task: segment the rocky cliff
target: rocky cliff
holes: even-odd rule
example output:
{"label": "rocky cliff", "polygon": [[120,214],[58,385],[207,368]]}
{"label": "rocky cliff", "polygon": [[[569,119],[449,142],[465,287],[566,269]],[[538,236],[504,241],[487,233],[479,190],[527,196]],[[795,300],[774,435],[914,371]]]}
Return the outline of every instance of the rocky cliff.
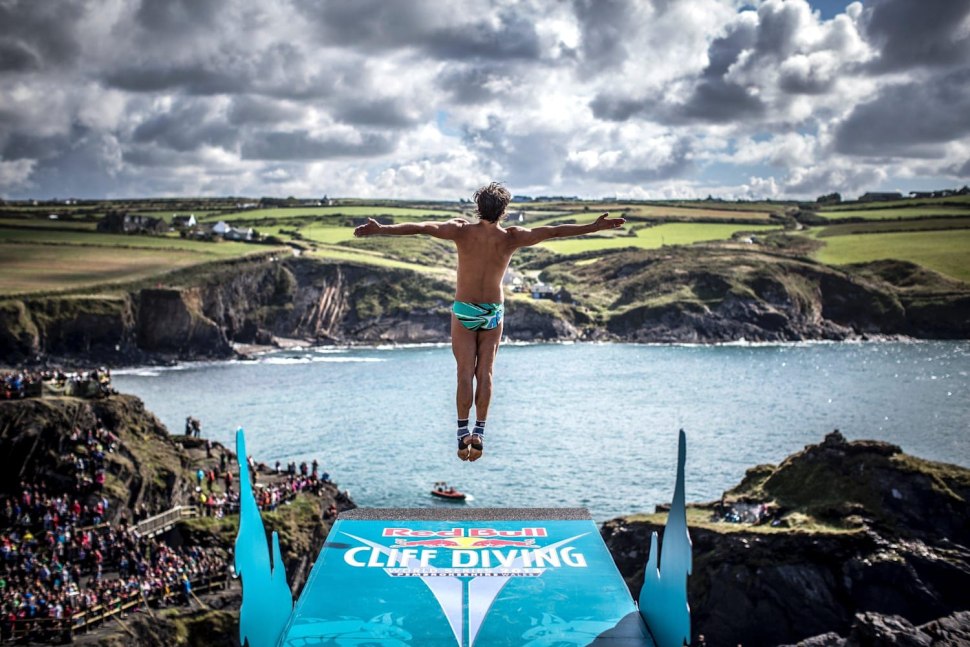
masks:
{"label": "rocky cliff", "polygon": [[[67,397],[35,398],[13,401],[0,401],[0,453],[9,469],[0,470],[0,493],[18,495],[21,481],[44,483],[55,491],[73,491],[75,478],[74,453],[79,443],[69,438],[75,428],[83,435],[99,427],[106,429],[118,439],[114,451],[105,452],[106,478],[104,490],[112,504],[109,508],[109,519],[117,519],[120,514],[127,514],[130,521],[132,510],[143,506],[151,514],[188,502],[193,491],[190,460],[184,449],[173,441],[156,417],[146,410],[141,400],[133,396],[120,395],[92,400]],[[86,495],[93,499],[94,493]]]}
{"label": "rocky cliff", "polygon": [[[563,259],[537,255],[541,279],[565,288],[560,302],[515,298],[508,301],[506,335],[517,340],[606,339],[645,342],[783,341],[898,336],[945,338],[970,338],[970,287],[907,263],[888,261],[839,270],[791,255],[713,247],[654,251],[622,250],[586,258]],[[187,269],[169,278],[169,286],[136,286],[119,294],[23,297],[0,302],[0,364],[57,362],[125,364],[232,356],[232,342],[269,345],[277,338],[296,338],[316,343],[435,342],[448,340],[453,284],[439,275],[306,258],[264,259],[213,264],[195,273]]]}
{"label": "rocky cliff", "polygon": [[[865,635],[875,620],[858,620],[860,615],[898,616],[911,625],[921,625],[970,607],[966,592],[970,586],[970,469],[922,460],[902,453],[898,447],[878,442],[847,442],[837,432],[818,445],[810,446],[776,466],[754,467],[739,486],[725,493],[725,501],[692,508],[689,513],[690,534],[693,542],[694,570],[688,584],[694,634],[712,645],[779,645],[828,634],[827,640],[848,640],[838,636]],[[616,519],[605,523],[602,533],[632,591],[640,591],[645,550],[651,531],[663,531],[664,514]],[[731,523],[736,511],[757,511],[751,523]],[[830,642],[810,644],[858,644]]]}

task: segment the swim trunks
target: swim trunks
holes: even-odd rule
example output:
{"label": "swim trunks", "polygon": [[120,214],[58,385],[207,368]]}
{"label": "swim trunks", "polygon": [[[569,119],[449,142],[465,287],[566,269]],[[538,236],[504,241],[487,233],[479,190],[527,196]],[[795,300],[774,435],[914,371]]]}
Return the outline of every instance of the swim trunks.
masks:
{"label": "swim trunks", "polygon": [[488,330],[496,328],[502,321],[504,313],[504,303],[469,303],[461,301],[455,301],[452,307],[453,312],[462,326],[471,331]]}

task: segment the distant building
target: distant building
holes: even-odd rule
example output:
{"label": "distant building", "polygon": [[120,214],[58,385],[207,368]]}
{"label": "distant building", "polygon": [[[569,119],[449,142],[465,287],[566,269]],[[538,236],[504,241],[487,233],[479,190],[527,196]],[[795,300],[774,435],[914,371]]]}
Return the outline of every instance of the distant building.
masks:
{"label": "distant building", "polygon": [[865,202],[886,201],[903,199],[902,193],[896,192],[868,192],[858,198],[858,202]]}
{"label": "distant building", "polygon": [[198,225],[193,213],[188,215],[173,215],[172,222],[172,227],[178,230],[190,229]]}
{"label": "distant building", "polygon": [[216,235],[225,236],[232,228],[230,225],[223,221],[219,221],[219,222],[212,226],[211,232]]}
{"label": "distant building", "polygon": [[118,212],[108,212],[102,220],[98,222],[96,229],[100,232],[133,234],[134,233],[157,234],[164,234],[170,229],[163,219],[145,215],[141,215]]}
{"label": "distant building", "polygon": [[531,287],[531,295],[533,299],[554,299],[557,291],[555,287],[550,285],[539,282]]}
{"label": "distant building", "polygon": [[241,228],[231,227],[223,236],[226,240],[243,241],[251,241],[254,236],[254,230],[251,228]]}

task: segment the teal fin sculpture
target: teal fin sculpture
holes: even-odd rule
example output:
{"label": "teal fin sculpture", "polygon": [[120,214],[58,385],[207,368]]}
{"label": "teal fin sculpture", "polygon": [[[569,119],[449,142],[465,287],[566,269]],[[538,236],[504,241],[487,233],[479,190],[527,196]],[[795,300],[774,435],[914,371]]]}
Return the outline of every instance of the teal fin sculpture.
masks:
{"label": "teal fin sculpture", "polygon": [[648,561],[645,568],[644,579],[638,602],[640,613],[658,647],[682,647],[690,642],[690,612],[687,596],[687,579],[692,569],[691,543],[686,522],[684,474],[686,451],[686,434],[680,429],[675,490],[663,536],[658,567],[658,537],[656,532],[652,533]]}
{"label": "teal fin sculpture", "polygon": [[253,494],[243,429],[239,428],[236,433],[236,448],[239,467],[240,509],[239,528],[235,543],[235,573],[242,578],[243,599],[240,611],[240,644],[252,647],[268,647],[277,645],[293,610],[293,597],[287,582],[277,532],[272,532],[272,548],[268,543],[265,529]]}

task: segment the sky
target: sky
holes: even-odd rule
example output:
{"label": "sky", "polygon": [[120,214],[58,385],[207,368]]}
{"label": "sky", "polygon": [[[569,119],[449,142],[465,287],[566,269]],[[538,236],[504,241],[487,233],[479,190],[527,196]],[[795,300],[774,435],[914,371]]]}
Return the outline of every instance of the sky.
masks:
{"label": "sky", "polygon": [[849,199],[867,191],[907,191],[957,187],[970,182],[970,0],[520,0],[0,0],[0,196],[7,199],[196,196],[342,197],[458,200],[491,180],[503,181],[514,194],[644,199],[721,197],[727,199],[810,198],[836,191]]}

